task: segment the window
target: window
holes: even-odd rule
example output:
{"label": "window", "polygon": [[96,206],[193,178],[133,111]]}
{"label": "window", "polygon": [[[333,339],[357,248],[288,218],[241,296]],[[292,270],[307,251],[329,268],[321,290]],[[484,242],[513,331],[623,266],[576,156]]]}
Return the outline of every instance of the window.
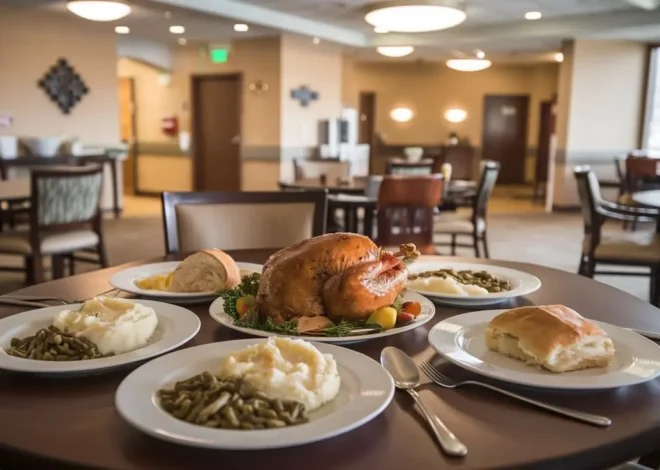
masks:
{"label": "window", "polygon": [[644,127],[642,147],[649,150],[660,151],[660,47],[654,47],[651,52],[649,67],[649,71],[644,122]]}

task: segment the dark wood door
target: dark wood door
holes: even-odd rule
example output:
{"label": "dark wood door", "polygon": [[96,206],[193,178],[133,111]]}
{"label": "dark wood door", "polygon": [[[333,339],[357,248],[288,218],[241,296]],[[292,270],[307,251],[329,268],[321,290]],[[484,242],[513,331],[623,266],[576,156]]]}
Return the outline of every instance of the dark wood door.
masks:
{"label": "dark wood door", "polygon": [[373,92],[360,92],[359,99],[359,133],[358,140],[360,144],[370,144],[370,172],[371,174],[374,152],[374,145],[376,101],[376,94]]}
{"label": "dark wood door", "polygon": [[523,184],[525,180],[525,164],[527,144],[527,132],[529,97],[518,95],[486,95],[484,101],[484,122],[482,144],[482,158],[500,162],[501,166],[498,183],[505,184]]}
{"label": "dark wood door", "polygon": [[237,191],[241,189],[241,168],[240,153],[241,125],[241,75],[236,75],[193,76],[193,111],[194,155],[195,163],[194,170],[195,190],[206,191]]}
{"label": "dark wood door", "polygon": [[128,145],[128,150],[127,157],[123,163],[123,179],[124,189],[126,193],[133,194],[135,187],[135,146],[136,141],[135,110],[134,82],[133,78],[125,78],[123,77],[119,79],[119,87],[118,91],[120,116],[120,138],[122,142]]}

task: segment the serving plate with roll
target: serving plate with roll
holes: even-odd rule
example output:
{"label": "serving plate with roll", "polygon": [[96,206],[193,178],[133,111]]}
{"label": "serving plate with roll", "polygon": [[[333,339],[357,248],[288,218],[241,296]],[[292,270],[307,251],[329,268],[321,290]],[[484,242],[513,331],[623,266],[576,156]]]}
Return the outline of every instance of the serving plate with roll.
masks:
{"label": "serving plate with roll", "polygon": [[558,389],[606,389],[638,384],[654,379],[660,375],[660,349],[655,343],[635,332],[602,322],[588,320],[575,311],[562,305],[520,307],[509,310],[495,310],[477,311],[455,316],[439,322],[429,333],[429,343],[437,352],[455,365],[484,376],[512,383],[535,387]]}
{"label": "serving plate with roll", "polygon": [[241,281],[242,277],[261,272],[263,266],[253,263],[235,262],[229,255],[218,249],[209,249],[200,251],[189,256],[181,262],[162,262],[138,266],[118,272],[110,278],[110,284],[116,288],[146,298],[150,298],[178,304],[193,304],[211,301],[217,297],[220,292],[237,286]]}
{"label": "serving plate with roll", "polygon": [[431,299],[435,302],[452,306],[465,307],[473,307],[491,305],[504,302],[510,299],[530,294],[541,288],[541,281],[536,277],[525,272],[493,265],[454,262],[446,257],[438,256],[421,256],[409,269],[407,289],[419,293]]}

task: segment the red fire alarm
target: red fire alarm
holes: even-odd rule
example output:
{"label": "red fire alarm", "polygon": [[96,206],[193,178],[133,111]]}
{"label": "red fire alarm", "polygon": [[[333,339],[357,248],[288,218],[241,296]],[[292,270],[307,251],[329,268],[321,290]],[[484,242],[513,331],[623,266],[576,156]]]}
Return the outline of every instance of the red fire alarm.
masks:
{"label": "red fire alarm", "polygon": [[161,128],[164,133],[169,136],[176,136],[178,133],[178,118],[173,115],[169,115],[161,118]]}

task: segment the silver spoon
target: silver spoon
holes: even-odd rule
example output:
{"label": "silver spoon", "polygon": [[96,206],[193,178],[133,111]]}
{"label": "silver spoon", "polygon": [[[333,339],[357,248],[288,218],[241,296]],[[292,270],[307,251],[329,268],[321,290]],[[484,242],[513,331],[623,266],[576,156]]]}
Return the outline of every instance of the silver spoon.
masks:
{"label": "silver spoon", "polygon": [[467,449],[436,415],[425,406],[416,390],[420,383],[420,375],[417,367],[413,360],[404,352],[394,347],[386,347],[381,353],[381,363],[385,369],[389,372],[393,379],[395,386],[399,389],[404,390],[413,397],[434,433],[436,438],[446,454],[453,456],[465,456],[467,453]]}

